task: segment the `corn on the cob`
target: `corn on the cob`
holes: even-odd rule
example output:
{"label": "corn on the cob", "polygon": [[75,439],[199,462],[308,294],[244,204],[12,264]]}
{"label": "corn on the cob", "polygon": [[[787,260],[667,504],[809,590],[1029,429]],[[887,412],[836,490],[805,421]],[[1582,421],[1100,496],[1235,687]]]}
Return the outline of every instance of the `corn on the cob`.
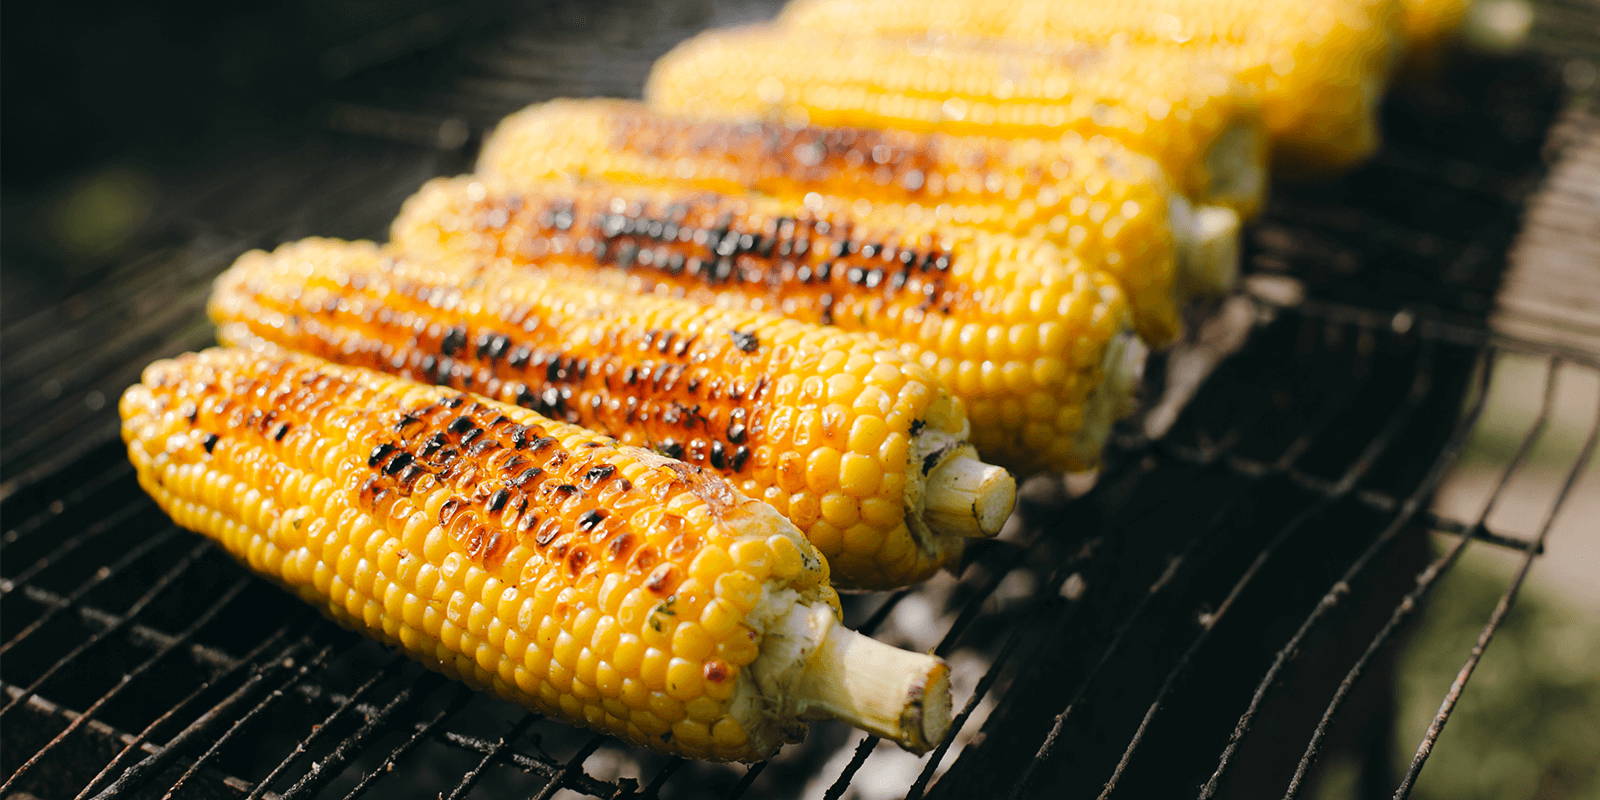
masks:
{"label": "corn on the cob", "polygon": [[[1290,167],[1339,168],[1368,156],[1377,145],[1376,104],[1383,90],[1398,41],[1395,0],[1308,0],[1264,3],[1239,0],[1119,0],[1111,3],[1063,0],[798,0],[787,8],[781,20],[789,27],[836,35],[863,34],[991,38],[1020,44],[1075,47],[1120,44],[1156,47],[1196,61],[1217,63],[1257,92],[1279,162]],[[1440,0],[1407,0],[1424,4]]]}
{"label": "corn on the cob", "polygon": [[941,739],[948,719],[947,669],[938,658],[898,650],[840,627],[825,561],[786,519],[708,472],[523,409],[316,359],[238,350],[212,350],[154,364],[122,397],[123,435],[142,485],[179,524],[214,538],[234,556],[282,583],[344,624],[396,646],[430,667],[552,716],[617,734],[653,748],[700,758],[759,760],[804,731],[803,719],[842,718],[920,751]]}
{"label": "corn on the cob", "polygon": [[783,121],[832,126],[882,127],[1009,138],[1107,137],[1156,160],[1191,198],[1250,212],[1259,206],[1264,192],[1265,138],[1253,97],[1225,73],[1171,57],[1160,49],[1082,48],[1066,51],[1008,49],[934,42],[840,37],[755,27],[717,31],[687,41],[657,62],[645,90],[650,105],[666,112],[725,117],[773,116]]}
{"label": "corn on the cob", "polygon": [[566,177],[658,186],[687,186],[735,195],[752,189],[828,217],[915,220],[1045,238],[1115,277],[1129,296],[1139,333],[1152,345],[1170,344],[1180,333],[1179,301],[1186,294],[1212,294],[1231,284],[1237,262],[1238,218],[1231,210],[1214,207],[1191,208],[1150,160],[1104,139],[1011,140],[851,128],[830,129],[766,122],[728,123],[657,114],[636,103],[616,100],[559,100],[530,107],[505,119],[485,144],[478,170],[517,184]]}
{"label": "corn on the cob", "polygon": [[964,229],[852,227],[805,215],[775,216],[753,211],[739,199],[710,194],[657,195],[555,184],[510,189],[484,180],[436,179],[406,202],[391,232],[400,250],[435,260],[502,258],[572,281],[607,281],[634,291],[661,292],[728,307],[773,311],[792,318],[882,335],[924,366],[965,405],[972,424],[971,440],[985,457],[1016,471],[1094,468],[1111,423],[1128,409],[1143,351],[1131,333],[1125,299],[1112,278],[1081,266],[1047,243]]}
{"label": "corn on the cob", "polygon": [[966,415],[926,370],[875,339],[756,312],[721,310],[667,297],[648,297],[545,279],[527,270],[501,265],[464,269],[398,258],[369,243],[309,240],[266,252],[249,252],[219,278],[209,308],[225,344],[251,345],[262,340],[329,359],[483,394],[720,472],[746,495],[764,500],[794,521],[829,561],[836,586],[883,589],[922,580],[960,554],[965,537],[994,535],[1011,511],[1016,487],[1004,470],[982,463],[969,443]]}

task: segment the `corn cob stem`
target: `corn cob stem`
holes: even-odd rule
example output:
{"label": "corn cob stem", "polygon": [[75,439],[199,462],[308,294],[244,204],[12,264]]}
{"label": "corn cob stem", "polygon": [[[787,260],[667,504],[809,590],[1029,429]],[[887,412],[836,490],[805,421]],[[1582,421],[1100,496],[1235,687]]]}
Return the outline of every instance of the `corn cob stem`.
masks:
{"label": "corn cob stem", "polygon": [[1533,4],[1525,0],[1473,0],[1469,4],[1459,35],[1463,41],[1480,50],[1498,53],[1512,52],[1522,47],[1532,29],[1536,12]]}
{"label": "corn cob stem", "polygon": [[945,459],[927,475],[924,500],[926,517],[932,529],[954,532],[970,537],[991,537],[997,534],[1010,514],[1015,502],[1015,480],[1003,469],[980,461],[969,446],[963,452]]}
{"label": "corn cob stem", "polygon": [[596,429],[719,472],[751,496],[761,497],[794,520],[829,558],[837,584],[850,588],[890,588],[923,579],[962,553],[964,537],[992,535],[1012,507],[1014,486],[1002,469],[978,486],[933,486],[935,475],[977,455],[966,443],[968,420],[928,371],[875,339],[756,312],[732,312],[667,297],[649,297],[548,279],[533,271],[467,259],[448,265],[400,255],[366,242],[311,239],[243,256],[218,279],[209,307],[223,343],[254,347],[270,343],[335,361],[472,391]]}
{"label": "corn cob stem", "polygon": [[1231,209],[1215,206],[1192,207],[1180,197],[1172,199],[1171,217],[1178,250],[1178,287],[1182,295],[1189,298],[1217,296],[1229,292],[1237,280],[1239,264],[1239,216]]}
{"label": "corn cob stem", "polygon": [[[1085,435],[1078,440],[1078,447],[1085,448],[1085,442],[1097,440],[1104,443],[1116,421],[1134,412],[1148,349],[1134,336],[1123,334],[1114,338],[1104,354],[1100,368],[1104,376],[1102,390],[1095,397],[1084,413]],[[1080,458],[1089,454],[1080,452]]]}
{"label": "corn cob stem", "polygon": [[887,39],[754,26],[707,32],[680,45],[657,62],[644,90],[648,104],[660,111],[720,118],[763,118],[827,126],[875,127],[1011,138],[1107,137],[1158,161],[1189,197],[1253,211],[1261,201],[1259,174],[1267,150],[1253,92],[1207,61],[1173,56],[1163,49],[1118,47],[1022,48],[965,39]]}
{"label": "corn cob stem", "polygon": [[865,128],[828,128],[761,121],[721,122],[658,113],[628,101],[565,99],[534,105],[503,120],[483,149],[479,171],[521,185],[564,178],[642,186],[674,186],[737,195],[751,191],[770,199],[766,205],[841,219],[869,219],[882,227],[931,222],[1046,240],[1116,279],[1128,296],[1140,334],[1157,348],[1180,337],[1175,236],[1187,221],[1172,216],[1174,202],[1189,208],[1156,163],[1100,136],[1090,140],[1070,136],[1023,140]]}
{"label": "corn cob stem", "polygon": [[921,364],[961,402],[971,423],[971,441],[986,457],[1015,471],[1093,469],[1104,442],[1101,429],[1084,428],[1084,409],[1091,395],[1113,409],[1126,401],[1107,388],[1098,369],[1109,341],[1132,325],[1126,298],[1114,280],[1046,241],[926,223],[882,227],[808,214],[802,206],[789,215],[751,209],[743,198],[691,193],[659,193],[549,184],[510,189],[498,181],[433,180],[406,203],[391,232],[400,250],[445,263],[493,261],[533,270],[556,280],[602,284],[635,293],[682,297],[726,309],[772,311],[801,321],[878,335],[895,344],[902,357]]}
{"label": "corn cob stem", "polygon": [[[427,666],[557,718],[607,731],[652,748],[699,758],[758,760],[805,732],[804,719],[836,718],[861,723],[919,753],[944,737],[949,699],[939,659],[872,644],[838,628],[837,596],[827,583],[828,565],[791,524],[765,504],[746,498],[711,473],[512,406],[299,356],[213,349],[155,364],[122,397],[123,436],[141,484],[178,523],[215,539],[231,554],[351,627],[402,649]],[[898,699],[861,692],[863,685],[899,685]]]}
{"label": "corn cob stem", "polygon": [[948,666],[934,656],[899,649],[838,625],[830,609],[816,607],[792,611],[789,624],[807,631],[806,641],[816,643],[802,656],[804,667],[794,691],[796,714],[805,719],[838,719],[900,744],[912,752],[924,752],[940,742],[949,728],[951,713]]}

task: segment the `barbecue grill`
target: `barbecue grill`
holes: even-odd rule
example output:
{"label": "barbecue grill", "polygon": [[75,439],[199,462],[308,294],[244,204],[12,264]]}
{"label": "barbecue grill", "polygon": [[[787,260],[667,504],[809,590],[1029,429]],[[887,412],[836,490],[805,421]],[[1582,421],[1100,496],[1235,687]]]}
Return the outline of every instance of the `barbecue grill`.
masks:
{"label": "barbecue grill", "polygon": [[[37,285],[8,257],[4,329],[0,581],[0,795],[11,797],[895,797],[1307,797],[1333,753],[1356,758],[1362,795],[1407,797],[1427,759],[1593,455],[1600,432],[1600,391],[1582,395],[1580,435],[1556,488],[1504,512],[1571,387],[1600,386],[1600,108],[1600,6],[1578,0],[1542,3],[1528,55],[1462,58],[1433,78],[1396,91],[1385,110],[1386,147],[1371,164],[1335,182],[1276,187],[1269,212],[1248,230],[1244,289],[1205,313],[1197,335],[1149,373],[1144,414],[1123,424],[1095,481],[1032,481],[1004,535],[975,547],[958,572],[913,589],[845,598],[846,623],[900,645],[934,650],[952,661],[957,719],[951,740],[919,759],[844,726],[822,725],[768,764],[719,766],[660,756],[541,717],[443,679],[330,622],[237,565],[208,541],[175,528],[139,490],[116,434],[115,399],[145,363],[210,341],[201,308],[211,277],[241,251],[309,234],[379,237],[402,198],[430,175],[465,170],[487,126],[521,105],[559,95],[635,95],[652,59],[700,28],[770,16],[771,2],[728,7],[685,0],[636,10],[619,5],[421,10],[328,46],[318,55],[326,89],[306,129],[167,176],[171,188],[134,256],[96,274]],[[1395,653],[1440,580],[1468,547],[1512,550],[1520,564],[1474,642],[1459,642],[1463,665],[1426,732],[1393,729]],[[1531,398],[1512,449],[1470,514],[1445,514],[1432,503],[1482,419],[1490,396],[1510,380]],[[1395,735],[1419,740],[1411,763],[1391,763]]]}

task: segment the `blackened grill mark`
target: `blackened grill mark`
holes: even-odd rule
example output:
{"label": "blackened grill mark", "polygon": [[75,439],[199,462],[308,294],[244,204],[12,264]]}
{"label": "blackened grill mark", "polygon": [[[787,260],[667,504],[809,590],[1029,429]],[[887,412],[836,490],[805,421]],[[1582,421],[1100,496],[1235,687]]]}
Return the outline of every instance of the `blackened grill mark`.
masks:
{"label": "blackened grill mark", "polygon": [[759,339],[755,333],[749,333],[736,330],[731,330],[730,335],[736,347],[741,351],[747,353],[752,353],[759,349],[760,344]]}
{"label": "blackened grill mark", "polygon": [[726,432],[727,440],[733,444],[741,444],[746,440],[747,430],[744,423],[747,417],[747,410],[739,406],[730,411],[729,422]]}
{"label": "blackened grill mark", "polygon": [[619,560],[625,558],[632,550],[634,537],[628,533],[622,533],[612,538],[606,546],[606,550],[611,560]]}
{"label": "blackened grill mark", "polygon": [[465,432],[473,427],[473,421],[468,416],[460,416],[451,421],[446,429],[449,433],[458,435]]}
{"label": "blackened grill mark", "polygon": [[925,476],[932,471],[938,464],[944,453],[943,449],[930,453],[924,457],[922,464],[922,471]]}
{"label": "blackened grill mark", "polygon": [[557,443],[555,438],[546,436],[542,436],[532,441],[530,447],[531,451],[535,453],[540,452]]}
{"label": "blackened grill mark", "polygon": [[395,475],[413,462],[414,456],[408,452],[402,451],[392,457],[383,469],[384,474],[391,476]]}
{"label": "blackened grill mark", "polygon": [[279,423],[274,430],[272,434],[272,438],[274,441],[281,442],[290,430],[290,425],[287,423]]}
{"label": "blackened grill mark", "polygon": [[509,492],[506,488],[501,488],[492,494],[488,499],[486,507],[490,513],[498,512],[504,508],[510,496]]}
{"label": "blackened grill mark", "polygon": [[521,488],[529,482],[543,473],[543,469],[539,467],[530,467],[511,481],[512,488]]}
{"label": "blackened grill mark", "polygon": [[443,432],[436,432],[428,437],[419,451],[419,456],[426,459],[433,457],[434,454],[447,443],[447,439]]}
{"label": "blackened grill mark", "polygon": [[751,455],[750,448],[741,446],[735,451],[729,466],[733,472],[737,472],[741,471]]}
{"label": "blackened grill mark", "polygon": [[447,356],[452,356],[466,345],[466,329],[461,326],[454,326],[445,333],[440,342],[440,352]]}
{"label": "blackened grill mark", "polygon": [[467,446],[471,444],[481,436],[484,432],[482,428],[474,426],[460,437],[460,442],[462,446]]}
{"label": "blackened grill mark", "polygon": [[590,469],[584,474],[583,481],[587,488],[591,488],[608,479],[616,472],[616,467],[612,465],[607,464],[596,466]]}
{"label": "blackened grill mark", "polygon": [[715,469],[722,470],[726,468],[728,463],[725,449],[722,443],[719,441],[712,443],[709,458],[709,462]]}
{"label": "blackened grill mark", "polygon": [[590,531],[602,521],[606,516],[605,512],[599,509],[592,509],[585,512],[578,517],[577,524],[579,529],[585,531]]}
{"label": "blackened grill mark", "polygon": [[208,433],[205,437],[202,444],[205,451],[209,454],[213,452],[216,445],[221,438],[215,433]]}
{"label": "blackened grill mark", "polygon": [[468,454],[475,457],[496,449],[501,447],[500,443],[490,438],[483,438],[474,442],[467,450]]}
{"label": "blackened grill mark", "polygon": [[394,452],[395,446],[390,443],[381,443],[372,450],[367,461],[368,467],[375,467],[384,459],[389,455]]}
{"label": "blackened grill mark", "polygon": [[671,439],[660,442],[655,449],[663,455],[675,459],[682,459],[684,452],[682,445],[676,441]]}
{"label": "blackened grill mark", "polygon": [[462,500],[458,497],[451,497],[441,504],[438,521],[441,526],[448,525],[460,510],[464,504]]}

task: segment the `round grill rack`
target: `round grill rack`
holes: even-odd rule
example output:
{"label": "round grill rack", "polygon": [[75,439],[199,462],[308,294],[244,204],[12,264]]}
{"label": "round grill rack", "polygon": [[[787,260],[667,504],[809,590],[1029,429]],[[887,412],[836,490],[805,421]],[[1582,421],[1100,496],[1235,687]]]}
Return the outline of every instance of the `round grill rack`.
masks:
{"label": "round grill rack", "polygon": [[[1371,164],[1333,183],[1276,186],[1269,212],[1247,232],[1246,279],[1147,380],[1148,412],[1124,424],[1093,487],[1031,482],[1005,535],[976,547],[959,571],[910,590],[845,598],[847,623],[898,644],[944,654],[953,663],[957,719],[952,739],[921,759],[840,726],[824,725],[769,764],[716,766],[660,756],[523,711],[440,678],[329,622],[166,519],[138,489],[117,437],[115,398],[148,361],[210,342],[202,307],[211,277],[243,250],[310,234],[378,237],[402,199],[428,176],[466,170],[485,130],[508,111],[554,95],[634,95],[653,58],[701,27],[767,17],[774,7],[683,1],[635,9],[612,3],[427,8],[321,51],[328,92],[307,129],[206,156],[173,173],[138,253],[92,274],[51,276],[50,267],[7,256],[0,479],[0,794],[9,797],[895,797],[1306,797],[1330,752],[1356,756],[1363,796],[1409,796],[1455,706],[1593,459],[1600,423],[1600,127],[1594,88],[1600,68],[1600,8],[1585,2],[1543,2],[1528,55],[1458,59],[1433,79],[1397,90],[1385,109],[1386,148]],[[1394,730],[1396,652],[1436,586],[1469,547],[1512,550],[1517,564],[1425,731]],[[1447,512],[1433,500],[1505,391],[1523,396],[1512,445],[1467,513]],[[1565,456],[1555,487],[1530,494],[1523,479],[1532,455],[1558,443]],[[1411,763],[1392,764],[1395,735],[1419,740]]]}

